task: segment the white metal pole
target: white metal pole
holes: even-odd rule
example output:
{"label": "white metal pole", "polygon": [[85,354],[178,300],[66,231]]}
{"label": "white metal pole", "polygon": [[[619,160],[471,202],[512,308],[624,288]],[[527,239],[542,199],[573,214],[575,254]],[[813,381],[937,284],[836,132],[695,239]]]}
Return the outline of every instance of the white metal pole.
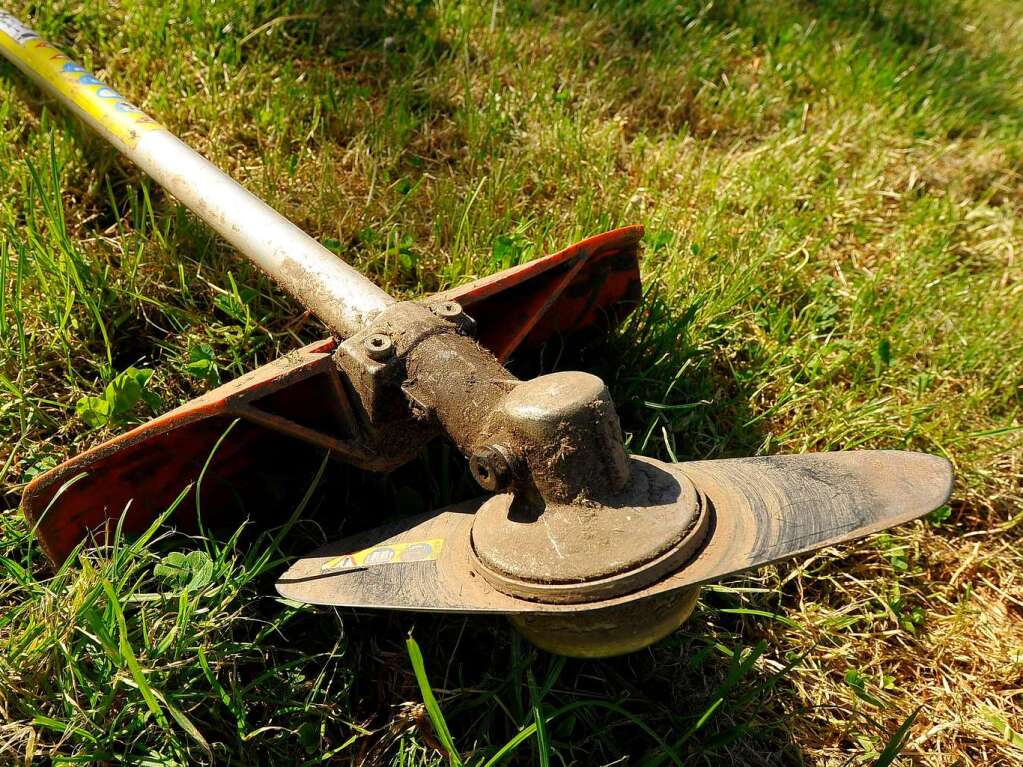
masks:
{"label": "white metal pole", "polygon": [[97,132],[276,281],[284,289],[319,317],[333,332],[345,338],[362,328],[373,315],[394,302],[393,298],[247,190],[127,100],[47,42],[12,15],[0,11],[0,52]]}

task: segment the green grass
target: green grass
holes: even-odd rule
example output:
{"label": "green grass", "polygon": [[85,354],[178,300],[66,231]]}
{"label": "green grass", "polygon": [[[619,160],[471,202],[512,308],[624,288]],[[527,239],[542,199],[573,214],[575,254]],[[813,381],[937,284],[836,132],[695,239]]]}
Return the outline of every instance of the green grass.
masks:
{"label": "green grass", "polygon": [[[242,526],[191,540],[162,527],[49,573],[17,508],[24,482],[65,457],[323,334],[314,321],[159,189],[4,64],[0,68],[0,464],[5,511],[0,528],[0,761],[21,763],[428,764],[502,762],[539,765],[1018,764],[1023,758],[1023,720],[1017,683],[1023,664],[1023,422],[1023,23],[1014,1],[850,0],[764,3],[378,2],[146,2],[120,7],[92,0],[9,6],[314,236],[395,293],[411,297],[484,275],[618,224],[644,223],[646,304],[619,334],[580,359],[610,383],[634,452],[675,459],[865,447],[925,450],[952,458],[959,476],[952,505],[928,521],[709,588],[684,629],[648,651],[606,662],[568,661],[533,650],[499,620],[360,614],[282,604],[271,586],[290,558],[339,533],[343,510],[423,510],[472,493],[461,464],[440,448],[387,480],[309,466],[301,495],[279,510],[277,527]],[[96,401],[132,367],[136,394],[95,418]]]}

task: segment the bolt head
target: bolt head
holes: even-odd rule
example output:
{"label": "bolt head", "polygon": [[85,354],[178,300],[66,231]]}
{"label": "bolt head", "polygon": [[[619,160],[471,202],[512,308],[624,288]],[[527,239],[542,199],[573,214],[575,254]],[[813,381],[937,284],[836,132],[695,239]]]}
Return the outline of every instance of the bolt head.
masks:
{"label": "bolt head", "polygon": [[492,445],[481,448],[470,457],[470,470],[474,478],[483,489],[493,492],[498,492],[508,487],[511,483],[513,475],[512,463],[505,449],[498,445]]}
{"label": "bolt head", "polygon": [[461,317],[463,313],[463,309],[459,303],[452,301],[448,301],[433,305],[433,310],[436,315],[449,320],[455,320]]}
{"label": "bolt head", "polygon": [[363,347],[367,356],[374,361],[383,361],[390,358],[394,352],[394,348],[392,340],[385,334],[379,333],[375,333],[366,337],[363,342]]}

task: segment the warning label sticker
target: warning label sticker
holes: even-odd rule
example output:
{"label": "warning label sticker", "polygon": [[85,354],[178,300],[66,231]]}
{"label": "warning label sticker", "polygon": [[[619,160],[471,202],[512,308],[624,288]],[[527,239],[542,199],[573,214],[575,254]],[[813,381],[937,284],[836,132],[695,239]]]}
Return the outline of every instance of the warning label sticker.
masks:
{"label": "warning label sticker", "polygon": [[428,540],[379,545],[336,557],[325,563],[320,569],[324,572],[341,572],[389,564],[432,561],[439,557],[444,543],[443,539],[432,539]]}

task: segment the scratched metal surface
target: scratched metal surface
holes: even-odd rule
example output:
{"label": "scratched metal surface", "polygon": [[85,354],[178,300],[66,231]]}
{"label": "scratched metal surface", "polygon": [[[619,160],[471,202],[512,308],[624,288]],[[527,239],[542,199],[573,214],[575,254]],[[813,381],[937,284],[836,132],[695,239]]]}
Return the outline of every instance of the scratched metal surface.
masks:
{"label": "scratched metal surface", "polygon": [[[276,586],[286,598],[318,604],[428,611],[514,614],[586,611],[718,580],[728,575],[860,537],[918,518],[944,503],[951,492],[952,474],[949,462],[926,454],[896,451],[853,451],[847,452],[702,461],[662,466],[690,478],[713,506],[713,528],[703,548],[681,569],[650,587],[616,599],[573,605],[541,604],[513,598],[496,591],[473,571],[470,538],[473,515],[482,499],[402,521],[333,543],[294,564]],[[444,546],[438,560],[383,564],[340,573],[323,570],[324,564],[341,554],[373,546],[443,538]]]}

